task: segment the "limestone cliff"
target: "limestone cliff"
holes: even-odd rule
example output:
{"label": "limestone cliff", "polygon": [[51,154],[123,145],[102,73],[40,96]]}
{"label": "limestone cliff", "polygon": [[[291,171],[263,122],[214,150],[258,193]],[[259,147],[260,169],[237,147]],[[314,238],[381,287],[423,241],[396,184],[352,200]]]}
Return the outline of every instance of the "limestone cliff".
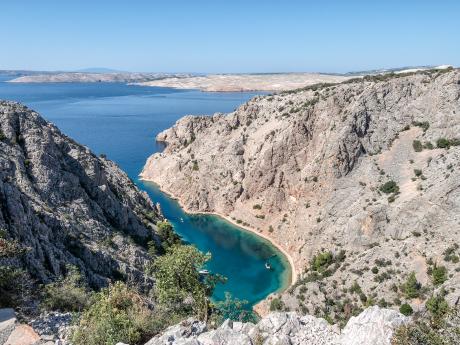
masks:
{"label": "limestone cliff", "polygon": [[68,264],[77,266],[86,276],[90,284],[95,287],[106,285],[109,279],[134,279],[142,285],[150,284],[142,271],[148,258],[145,247],[148,240],[157,240],[154,223],[162,216],[145,193],[141,192],[117,165],[104,157],[97,157],[87,148],[77,143],[63,134],[53,125],[46,121],[33,111],[17,103],[0,101],[0,227],[4,236],[17,241],[28,250],[20,262],[38,282],[47,282],[62,273]]}
{"label": "limestone cliff", "polygon": [[[164,190],[176,196],[187,210],[217,212],[272,238],[292,256],[302,281],[282,298],[292,308],[322,315],[322,308],[330,298],[352,304],[360,308],[383,297],[382,305],[395,305],[403,297],[398,289],[409,272],[415,271],[419,283],[434,288],[427,270],[434,263],[445,265],[451,277],[443,285],[449,288],[449,301],[454,304],[459,295],[460,276],[457,264],[443,257],[448,249],[457,254],[460,231],[460,140],[460,72],[456,70],[434,71],[407,74],[368,77],[339,84],[325,84],[273,95],[256,97],[230,114],[216,114],[212,116],[186,116],[171,128],[159,134],[157,140],[167,143],[165,151],[150,156],[141,175],[145,179],[154,181]],[[346,252],[324,280],[309,279],[305,273],[314,254],[327,249],[336,254],[341,250]],[[349,291],[354,282],[360,285],[364,296],[361,301]],[[417,309],[421,304],[421,300],[408,300]]]}

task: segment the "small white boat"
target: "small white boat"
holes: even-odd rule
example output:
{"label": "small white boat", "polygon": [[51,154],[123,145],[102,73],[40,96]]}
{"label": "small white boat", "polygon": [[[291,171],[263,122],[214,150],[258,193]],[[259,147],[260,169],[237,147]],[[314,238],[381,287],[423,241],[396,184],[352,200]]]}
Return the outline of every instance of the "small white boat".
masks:
{"label": "small white boat", "polygon": [[270,264],[271,263],[266,262],[265,264],[265,268],[269,270],[273,269],[272,268]]}
{"label": "small white boat", "polygon": [[183,224],[184,221],[183,218],[181,216],[180,220]]}
{"label": "small white boat", "polygon": [[209,273],[209,271],[205,269],[201,270],[199,272],[200,275],[208,275]]}

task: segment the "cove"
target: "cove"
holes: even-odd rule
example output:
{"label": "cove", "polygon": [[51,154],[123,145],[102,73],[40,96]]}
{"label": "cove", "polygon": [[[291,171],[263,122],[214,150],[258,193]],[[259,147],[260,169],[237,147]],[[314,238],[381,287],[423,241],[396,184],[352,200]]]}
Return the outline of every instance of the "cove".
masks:
{"label": "cove", "polygon": [[[227,283],[217,287],[213,296],[214,301],[222,300],[227,290],[234,297],[247,300],[251,306],[263,299],[270,293],[282,290],[290,284],[291,269],[286,257],[267,240],[236,226],[217,216],[211,215],[193,215],[185,213],[176,201],[160,191],[154,184],[138,180],[138,175],[149,155],[162,149],[154,140],[157,133],[173,125],[175,121],[185,115],[191,114],[202,115],[218,112],[229,112],[257,94],[255,93],[210,93],[193,90],[182,90],[134,86],[118,83],[33,83],[29,84],[7,83],[0,77],[0,99],[20,101],[40,113],[44,117],[55,124],[66,134],[90,148],[98,154],[105,154],[119,165],[136,183],[139,187],[147,192],[153,201],[159,203],[166,218],[171,221],[177,233],[187,242],[194,245],[203,252],[210,252],[212,256],[207,268],[228,278]],[[270,261],[273,270],[266,270],[265,261]]]}

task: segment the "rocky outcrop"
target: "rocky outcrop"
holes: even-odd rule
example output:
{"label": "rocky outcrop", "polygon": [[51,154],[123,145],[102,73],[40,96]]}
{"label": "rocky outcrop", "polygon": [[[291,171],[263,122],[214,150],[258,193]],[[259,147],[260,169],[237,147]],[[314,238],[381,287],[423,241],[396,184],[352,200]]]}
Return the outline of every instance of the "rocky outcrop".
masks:
{"label": "rocky outcrop", "polygon": [[49,282],[66,271],[66,265],[77,266],[93,287],[105,286],[110,279],[134,279],[142,286],[151,285],[150,279],[144,276],[143,269],[149,258],[145,247],[148,240],[158,241],[155,223],[162,216],[145,193],[140,191],[128,177],[115,163],[103,157],[97,157],[88,149],[62,134],[55,126],[46,121],[33,111],[17,103],[1,101],[0,106],[0,228],[7,239],[16,241],[27,250],[17,264],[25,268],[37,282]]}
{"label": "rocky outcrop", "polygon": [[[381,301],[381,305],[395,305],[406,298],[398,288],[411,272],[416,272],[417,281],[433,290],[432,278],[426,273],[434,264],[446,266],[449,273],[447,299],[455,304],[460,295],[458,284],[460,275],[454,262],[445,259],[444,252],[450,248],[458,256],[460,200],[460,72],[456,70],[434,71],[406,74],[368,77],[339,84],[319,85],[273,95],[256,97],[230,114],[184,117],[171,128],[159,134],[157,139],[168,144],[164,152],[152,155],[148,160],[141,175],[144,179],[154,181],[165,191],[175,196],[188,211],[215,212],[271,238],[291,256],[299,273],[299,283],[281,297],[288,308],[306,313],[344,313],[347,318],[367,305],[369,299]],[[330,265],[327,275],[309,275],[310,261],[319,251],[330,251],[335,255],[343,250],[340,261]],[[408,298],[407,302],[417,311],[423,306],[423,301]]]}
{"label": "rocky outcrop", "polygon": [[67,339],[70,333],[72,317],[70,313],[55,313],[44,314],[35,320],[30,320],[26,323],[21,323],[17,320],[15,310],[8,308],[4,309],[0,309],[0,345],[66,345],[70,344]]}
{"label": "rocky outcrop", "polygon": [[367,309],[357,316],[350,319],[342,332],[340,344],[345,345],[371,344],[376,345],[383,345],[390,344],[394,330],[407,323],[409,319],[396,311],[388,309],[383,309],[375,306]]}
{"label": "rocky outcrop", "polygon": [[280,344],[299,345],[307,344],[312,345],[389,345],[394,330],[409,321],[409,318],[391,310],[371,307],[356,317],[351,319],[341,334],[337,327],[329,325],[325,320],[309,316],[302,316],[296,313],[272,313],[265,317],[256,324],[227,321],[215,330],[208,330],[205,323],[192,319],[186,320],[180,324],[170,327],[161,334],[151,339],[146,345],[263,345],[276,345]]}

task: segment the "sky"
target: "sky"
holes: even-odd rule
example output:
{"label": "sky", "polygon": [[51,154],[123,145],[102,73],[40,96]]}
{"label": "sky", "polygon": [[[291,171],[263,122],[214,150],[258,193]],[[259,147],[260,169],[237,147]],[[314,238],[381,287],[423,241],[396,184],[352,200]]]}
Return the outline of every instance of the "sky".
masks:
{"label": "sky", "polygon": [[394,67],[449,64],[460,67],[460,0],[361,0],[274,1],[244,0],[170,0],[166,1],[116,0],[0,0],[0,69],[55,70],[74,70],[93,67],[103,67],[126,71],[153,72],[240,73],[299,72],[345,72]]}

